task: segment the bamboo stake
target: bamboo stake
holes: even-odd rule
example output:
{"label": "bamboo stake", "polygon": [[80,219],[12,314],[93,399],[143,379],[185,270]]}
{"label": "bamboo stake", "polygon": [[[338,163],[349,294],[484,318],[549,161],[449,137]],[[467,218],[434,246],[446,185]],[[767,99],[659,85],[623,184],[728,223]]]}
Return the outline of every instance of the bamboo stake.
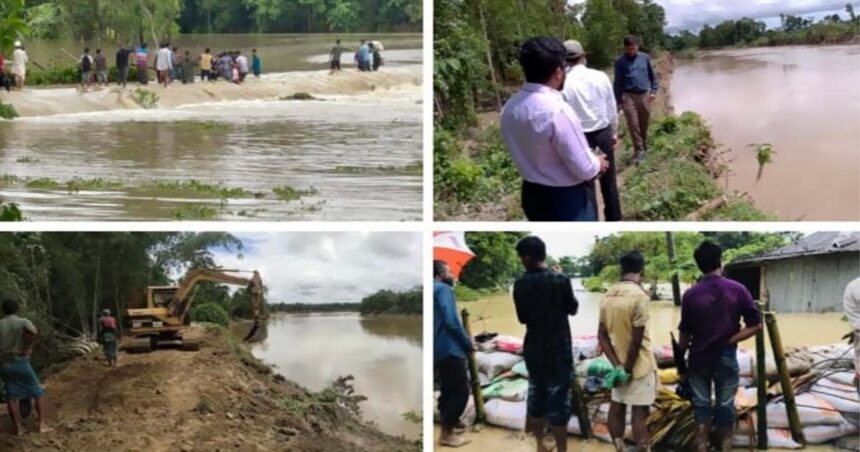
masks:
{"label": "bamboo stake", "polygon": [[[756,372],[757,394],[757,425],[756,429],[757,435],[757,449],[764,450],[768,449],[767,425],[767,414],[766,407],[767,403],[766,384],[766,362],[765,337],[764,328],[757,332],[755,337],[756,353]],[[764,303],[759,302],[759,309],[763,312]]]}
{"label": "bamboo stake", "polygon": [[773,311],[765,312],[765,323],[767,326],[774,357],[779,375],[790,428],[792,435],[792,439],[796,442],[805,446],[806,442],[799,419],[795,399],[794,392],[780,337],[777,323]]}
{"label": "bamboo stake", "polygon": [[582,390],[574,370],[574,374],[571,383],[571,391],[572,403],[576,410],[581,432],[583,438],[589,439],[593,436],[587,408],[583,395]]}
{"label": "bamboo stake", "polygon": [[[476,414],[476,422],[482,422],[486,420],[484,403],[476,360],[474,351],[470,351],[467,355],[468,366],[470,372],[472,392],[474,398]],[[462,322],[466,333],[471,339],[473,337],[471,333],[471,328],[469,320],[470,314],[466,308],[461,311]]]}

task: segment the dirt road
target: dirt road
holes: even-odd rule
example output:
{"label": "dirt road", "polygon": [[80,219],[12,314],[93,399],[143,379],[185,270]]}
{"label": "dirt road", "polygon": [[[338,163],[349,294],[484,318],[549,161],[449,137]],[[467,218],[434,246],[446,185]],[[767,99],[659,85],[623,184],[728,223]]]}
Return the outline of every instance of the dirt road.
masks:
{"label": "dirt road", "polygon": [[[216,330],[197,327],[192,331],[203,343],[199,351],[160,350],[149,354],[120,354],[118,368],[106,368],[98,352],[73,360],[61,370],[45,379],[46,394],[52,405],[49,419],[57,432],[41,435],[29,433],[19,438],[0,432],[0,451],[61,450],[71,451],[104,449],[128,451],[214,451],[223,450],[260,451],[329,451],[334,450],[377,451],[409,451],[417,449],[407,441],[384,434],[366,425],[339,404],[337,399],[310,393],[293,383],[284,380]],[[4,409],[0,409],[0,423],[5,433],[10,431],[10,420]]]}

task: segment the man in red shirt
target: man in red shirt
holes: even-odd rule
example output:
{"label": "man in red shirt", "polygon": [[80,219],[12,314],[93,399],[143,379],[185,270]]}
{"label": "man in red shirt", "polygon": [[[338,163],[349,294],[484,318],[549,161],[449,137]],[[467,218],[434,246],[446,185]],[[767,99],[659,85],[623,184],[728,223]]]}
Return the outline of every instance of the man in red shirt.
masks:
{"label": "man in red shirt", "polygon": [[11,86],[11,82],[5,71],[5,57],[4,53],[0,50],[0,86],[4,87],[8,93],[10,92]]}
{"label": "man in red shirt", "polygon": [[105,309],[98,323],[98,335],[99,343],[102,345],[108,366],[115,367],[117,363],[117,357],[119,337],[117,330],[117,321],[111,314],[110,309]]}

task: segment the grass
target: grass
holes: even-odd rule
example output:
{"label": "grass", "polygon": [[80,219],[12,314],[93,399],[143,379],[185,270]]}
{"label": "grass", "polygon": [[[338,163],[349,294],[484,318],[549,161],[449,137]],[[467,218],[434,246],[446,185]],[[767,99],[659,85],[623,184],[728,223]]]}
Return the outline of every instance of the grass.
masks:
{"label": "grass", "polygon": [[32,158],[34,157],[24,156],[26,157],[21,157],[17,159],[16,158],[16,163],[21,163],[25,164],[32,163],[37,163],[41,161],[38,159]]}
{"label": "grass", "polygon": [[422,162],[418,161],[405,166],[390,166],[382,165],[374,167],[348,166],[337,166],[334,171],[341,174],[364,174],[387,175],[397,175],[420,176],[423,174],[423,167]]}
{"label": "grass", "polygon": [[200,220],[211,219],[219,214],[219,210],[208,206],[191,204],[189,205],[184,205],[173,213],[173,217],[177,220]]}
{"label": "grass", "polygon": [[159,96],[152,91],[142,88],[136,88],[131,95],[131,99],[140,106],[145,109],[151,109],[156,107],[160,99]]}
{"label": "grass", "polygon": [[0,118],[4,119],[9,120],[16,118],[19,116],[16,109],[12,104],[7,104],[0,101]]}
{"label": "grass", "polygon": [[293,187],[284,185],[273,188],[273,192],[279,200],[287,202],[300,199],[305,196],[311,196],[317,194],[318,190],[312,187],[305,189],[297,189]]}
{"label": "grass", "polygon": [[219,184],[209,184],[196,180],[188,181],[175,181],[169,182],[159,181],[146,184],[139,188],[147,192],[191,192],[206,197],[218,199],[243,198],[257,195],[242,188],[231,188],[225,187]]}

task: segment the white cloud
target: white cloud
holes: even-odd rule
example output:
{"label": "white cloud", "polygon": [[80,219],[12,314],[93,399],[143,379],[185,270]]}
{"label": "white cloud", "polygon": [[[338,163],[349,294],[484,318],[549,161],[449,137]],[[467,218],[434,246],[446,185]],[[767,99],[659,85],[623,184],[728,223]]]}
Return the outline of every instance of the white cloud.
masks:
{"label": "white cloud", "polygon": [[547,250],[547,254],[556,258],[567,256],[572,256],[579,257],[588,255],[591,251],[597,237],[604,237],[611,234],[604,232],[596,233],[574,232],[532,232],[546,243]]}
{"label": "white cloud", "polygon": [[225,268],[260,271],[264,283],[268,288],[269,302],[306,303],[359,302],[363,297],[381,289],[404,290],[421,284],[423,264],[420,233],[396,232],[372,233],[345,232],[339,233],[306,232],[285,232],[281,233],[236,234],[246,245],[242,258],[221,249],[213,250],[217,264]]}

